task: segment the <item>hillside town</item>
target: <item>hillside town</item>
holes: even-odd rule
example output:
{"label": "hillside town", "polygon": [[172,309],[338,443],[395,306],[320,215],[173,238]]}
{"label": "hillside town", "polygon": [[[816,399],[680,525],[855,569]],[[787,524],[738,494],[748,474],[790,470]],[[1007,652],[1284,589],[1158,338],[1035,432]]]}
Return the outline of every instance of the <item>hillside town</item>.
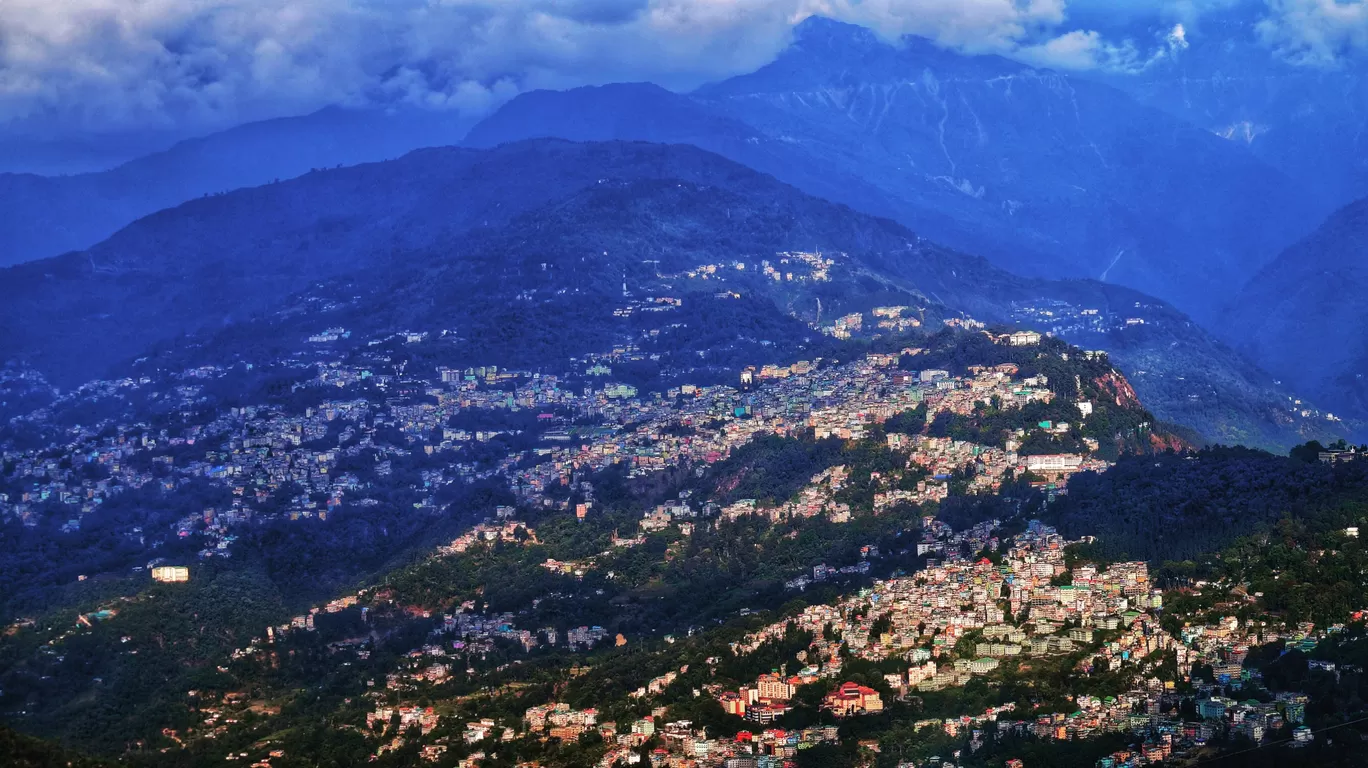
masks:
{"label": "hillside town", "polygon": [[[743,370],[738,385],[680,386],[646,396],[584,377],[579,387],[566,384],[575,374],[553,375],[488,367],[437,371],[431,376],[381,374],[339,363],[300,364],[298,390],[317,402],[298,411],[267,405],[236,406],[196,421],[206,388],[232,371],[211,366],[183,372],[166,388],[148,378],[94,382],[63,396],[57,404],[18,419],[43,428],[51,411],[86,399],[163,399],[162,409],[179,415],[173,428],[145,423],[97,423],[67,427],[50,442],[30,448],[0,446],[0,519],[16,519],[30,525],[55,521],[66,531],[76,531],[112,497],[141,489],[176,490],[199,482],[231,492],[226,503],[190,510],[173,522],[169,534],[203,541],[199,558],[230,556],[240,527],[275,519],[323,521],[339,506],[376,504],[375,494],[390,484],[395,460],[419,455],[436,459],[408,489],[418,494],[416,513],[436,513],[442,487],[501,477],[522,503],[549,508],[563,503],[548,493],[614,465],[626,465],[633,477],[684,464],[716,463],[759,435],[799,435],[857,440],[895,414],[924,404],[928,422],[941,412],[970,415],[978,403],[994,402],[1006,410],[1053,399],[1044,377],[1015,378],[1016,365],[976,366],[961,377],[936,369],[908,370],[921,350],[909,347],[898,354],[871,354],[852,362],[808,361]],[[934,479],[968,467],[974,469],[971,492],[992,492],[1006,473],[1031,472],[1062,486],[1071,473],[1106,467],[1088,454],[1018,454],[1024,430],[1003,448],[934,438],[889,436],[889,445],[932,476],[914,491],[889,490],[880,504],[936,500],[946,492]],[[518,428],[461,428],[463,414],[505,413],[520,419]],[[169,531],[127,530],[126,534],[153,547]],[[1043,433],[1069,431],[1068,423],[1040,424]],[[328,397],[365,385],[366,396]],[[1090,413],[1090,403],[1078,403],[1080,421]],[[534,446],[519,450],[505,448],[515,442]]]}
{"label": "hillside town", "polygon": [[[1102,674],[1127,682],[1116,691],[1070,693],[1068,708],[1023,719],[1012,702],[981,712],[918,720],[914,726],[962,739],[970,753],[982,747],[987,734],[1075,742],[1111,732],[1131,735],[1142,747],[1099,760],[1099,768],[1155,764],[1196,754],[1211,740],[1237,735],[1259,744],[1271,733],[1290,729],[1298,741],[1314,739],[1304,726],[1307,695],[1286,691],[1269,700],[1238,700],[1227,693],[1259,681],[1242,663],[1251,647],[1273,643],[1310,650],[1343,630],[1343,626],[1284,626],[1226,616],[1213,624],[1184,624],[1176,636],[1160,625],[1165,601],[1143,562],[1067,565],[1070,543],[1048,526],[1032,520],[1023,533],[1003,538],[997,519],[960,532],[926,517],[918,547],[938,556],[919,572],[873,582],[837,602],[813,604],[732,642],[730,653],[743,658],[800,631],[813,639],[794,661],[736,687],[712,682],[693,695],[711,697],[743,727],[735,736],[719,736],[686,720],[670,720],[667,706],[628,724],[605,721],[599,713],[616,702],[579,710],[557,701],[529,707],[519,722],[486,720],[458,725],[465,745],[483,749],[526,736],[570,742],[594,732],[608,745],[597,765],[633,764],[642,747],[653,744],[651,760],[700,766],[732,766],[740,758],[777,766],[812,745],[839,741],[836,724],[790,731],[781,726],[805,687],[826,686],[820,707],[837,720],[874,715],[927,693],[962,688],[976,678],[997,679],[1008,670],[1063,662],[1080,681]],[[585,649],[613,642],[602,628],[580,628],[559,639],[554,629],[531,631],[516,629],[514,615],[480,616],[469,603],[439,620],[424,646],[414,649],[385,681],[373,681],[376,707],[366,718],[367,729],[385,737],[379,755],[434,731],[442,715],[413,703],[449,679],[476,674],[467,661],[494,651],[496,642],[511,643],[526,653],[556,645]],[[386,595],[364,592],[333,601],[268,633],[237,656],[265,662],[272,643],[292,632],[314,632],[313,616],[383,604]],[[849,659],[899,663],[902,671],[883,675],[878,688],[845,679]],[[686,665],[645,682],[628,697],[644,702],[658,701],[690,667]],[[527,529],[510,522],[484,528],[465,547],[495,540],[501,531]],[[446,753],[449,739],[421,740],[429,760]],[[718,659],[709,659],[705,675],[716,680]],[[1202,584],[1197,588],[1225,592],[1232,585]],[[1210,680],[1195,675],[1200,667],[1212,670]],[[448,548],[442,558],[464,554]]]}
{"label": "hillside town", "polygon": [[[614,377],[614,368],[640,355],[626,346],[580,359],[565,372],[437,367],[431,374],[330,360],[294,362],[289,390],[302,405],[235,405],[221,412],[202,407],[215,383],[241,372],[207,365],[160,380],[131,378],[90,384],[18,419],[53,441],[4,447],[0,518],[29,527],[54,524],[74,536],[127,498],[166,492],[217,499],[212,505],[178,510],[162,527],[132,526],[123,535],[146,551],[129,569],[168,589],[195,581],[194,562],[229,561],[253,526],[324,526],[338,513],[388,504],[397,490],[414,500],[404,514],[436,517],[452,489],[489,482],[507,491],[509,501],[476,511],[475,522],[419,562],[448,562],[546,545],[547,519],[578,525],[606,513],[594,483],[608,470],[645,484],[683,470],[700,477],[763,438],[871,444],[895,459],[866,475],[847,462],[820,467],[788,497],[763,499],[679,490],[612,534],[602,549],[537,562],[561,583],[602,584],[625,555],[664,537],[668,560],[692,537],[727,522],[757,519],[776,526],[811,520],[844,527],[864,517],[937,506],[954,496],[991,497],[1017,482],[1059,498],[1076,474],[1106,471],[1101,442],[1081,431],[1102,407],[1135,404],[1135,395],[1114,371],[1097,382],[1105,400],[1062,398],[1046,373],[1023,374],[1017,362],[935,368],[923,347],[744,367],[729,384],[680,384],[647,394]],[[440,694],[522,663],[564,654],[585,675],[595,654],[648,641],[591,623],[554,626],[535,618],[538,601],[593,599],[592,594],[544,594],[515,610],[490,610],[476,598],[437,608],[383,586],[360,589],[254,631],[231,651],[230,663],[258,671],[273,668],[336,622],[351,622],[348,636],[326,641],[326,653],[340,664],[368,663],[377,641],[412,620],[427,629],[398,659],[365,678],[364,716],[353,726],[375,744],[374,760],[417,748],[425,761],[475,766],[505,742],[602,743],[597,765],[787,766],[804,750],[842,743],[841,724],[903,711],[921,698],[1050,668],[1096,683],[1033,712],[1012,702],[915,721],[915,729],[960,740],[971,755],[992,737],[1071,741],[1123,733],[1140,747],[1099,760],[1100,768],[1152,764],[1198,754],[1208,742],[1237,735],[1257,743],[1289,728],[1305,742],[1306,694],[1281,692],[1272,701],[1235,698],[1232,693],[1259,680],[1241,665],[1253,645],[1313,649],[1343,628],[1243,622],[1231,612],[1213,624],[1164,627],[1165,596],[1143,562],[1073,563],[1066,553],[1073,543],[1037,520],[1010,534],[996,518],[957,530],[931,513],[919,515],[895,554],[867,543],[855,561],[813,564],[780,580],[791,597],[854,585],[838,602],[812,602],[729,645],[732,656],[745,659],[798,632],[812,639],[797,657],[749,679],[723,679],[715,662],[682,665],[635,685],[626,699],[653,712],[630,720],[605,720],[623,701],[605,700],[583,708],[552,700],[523,707],[521,719],[469,717]],[[164,733],[171,741],[230,740],[242,723],[276,717],[274,707],[227,695],[195,702],[203,721]],[[86,401],[160,401],[157,419],[54,427],[49,418]],[[713,702],[739,729],[727,735],[670,713],[682,678],[697,679],[692,698]],[[42,647],[52,656],[116,621],[129,602],[113,600],[87,612]],[[931,424],[972,423],[991,410],[1014,426],[972,438],[931,432]],[[960,322],[995,346],[1034,352],[1044,337],[1034,332],[994,333]],[[918,558],[924,568],[878,579],[886,553]],[[813,706],[824,723],[787,728],[796,708]],[[847,493],[857,476],[871,488],[871,502],[852,504]],[[849,673],[856,662],[898,669],[874,678]],[[346,329],[331,329],[309,343],[323,347],[348,338]],[[874,313],[883,322],[902,323],[906,307]],[[239,754],[269,767],[272,752]],[[1018,417],[1051,406],[1050,419]],[[1350,448],[1321,461],[1353,461]]]}

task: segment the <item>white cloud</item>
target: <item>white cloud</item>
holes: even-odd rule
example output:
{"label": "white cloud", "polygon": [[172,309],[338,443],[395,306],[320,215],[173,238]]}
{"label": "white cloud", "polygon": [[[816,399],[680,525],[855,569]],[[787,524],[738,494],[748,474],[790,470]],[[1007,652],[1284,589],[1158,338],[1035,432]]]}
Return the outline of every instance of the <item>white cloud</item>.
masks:
{"label": "white cloud", "polygon": [[931,38],[942,44],[971,51],[1001,51],[1015,48],[1022,40],[1063,23],[1066,17],[1064,0],[814,0],[804,8],[804,15],[818,13],[872,28],[891,39],[910,34]]}
{"label": "white cloud", "polygon": [[1067,70],[1102,70],[1110,72],[1135,73],[1173,56],[1189,47],[1186,29],[1182,23],[1177,23],[1142,51],[1132,40],[1110,41],[1098,32],[1089,30],[1072,30],[1040,43],[1020,47],[1015,53],[1016,58],[1038,66]]}
{"label": "white cloud", "polygon": [[1331,66],[1339,64],[1345,56],[1368,52],[1368,0],[1269,0],[1268,16],[1259,22],[1258,30],[1263,41],[1292,63],[1316,66]]}
{"label": "white cloud", "polygon": [[327,104],[359,104],[386,98],[442,108],[487,110],[520,89],[631,79],[698,81],[760,66],[786,42],[801,0],[212,0],[0,0],[0,123],[27,120],[96,129],[165,122],[214,124],[305,111]]}
{"label": "white cloud", "polygon": [[283,114],[299,114],[329,104],[399,102],[482,113],[524,90],[639,79],[682,88],[754,69],[770,60],[790,39],[793,25],[810,15],[822,14],[871,27],[888,39],[914,33],[966,51],[1018,54],[1038,64],[1076,69],[1136,67],[1147,61],[1130,42],[1110,42],[1094,31],[1062,31],[1067,19],[1066,0],[0,0],[0,124],[87,131],[151,126],[210,127]]}
{"label": "white cloud", "polygon": [[1164,37],[1169,49],[1175,51],[1187,49],[1190,45],[1187,39],[1187,34],[1185,26],[1181,23],[1176,23]]}
{"label": "white cloud", "polygon": [[1118,44],[1109,43],[1096,31],[1074,30],[1040,43],[1023,47],[1017,53],[1017,57],[1036,65],[1068,70],[1087,70],[1091,69],[1128,70],[1138,67],[1139,54],[1132,43],[1128,41]]}

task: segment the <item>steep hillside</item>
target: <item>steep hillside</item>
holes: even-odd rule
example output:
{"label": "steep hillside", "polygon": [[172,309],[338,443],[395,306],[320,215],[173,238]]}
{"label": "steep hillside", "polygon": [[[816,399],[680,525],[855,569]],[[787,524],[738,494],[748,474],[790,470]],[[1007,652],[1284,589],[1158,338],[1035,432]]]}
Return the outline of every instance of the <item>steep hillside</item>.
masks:
{"label": "steep hillside", "polygon": [[1368,385],[1362,376],[1368,372],[1368,303],[1364,297],[1368,287],[1368,198],[1346,206],[1328,218],[1320,228],[1291,247],[1249,281],[1229,309],[1224,326],[1228,335],[1267,369],[1328,407],[1345,410],[1345,415],[1361,419],[1368,415]]}
{"label": "steep hillside", "polygon": [[1118,90],[997,58],[960,56],[915,38],[890,46],[862,28],[813,17],[799,26],[793,46],[761,70],[701,89],[687,98],[643,90],[580,89],[563,94],[527,93],[471,131],[470,140],[480,146],[537,136],[595,139],[627,138],[696,144],[774,175],[805,190],[879,215],[891,215],[924,236],[986,257],[1010,271],[1037,276],[1101,278],[1163,297],[1201,318],[1216,308],[1211,297],[1228,295],[1234,277],[1260,265],[1315,218],[1315,210],[1284,177],[1239,147],[1137,103]]}
{"label": "steep hillside", "polygon": [[[983,322],[1034,326],[1094,348],[1115,350],[1118,362],[1134,373],[1142,396],[1159,417],[1191,426],[1212,439],[1278,446],[1321,434],[1313,421],[1288,418],[1286,399],[1257,371],[1212,340],[1177,310],[1128,289],[1090,281],[1055,282],[1017,277],[984,260],[936,246],[890,220],[873,218],[807,195],[772,178],[692,147],[617,143],[587,144],[537,140],[486,151],[444,149],[420,151],[397,161],[310,174],[299,179],[198,201],[144,219],[91,250],[7,269],[0,283],[0,356],[32,365],[57,383],[68,387],[188,334],[210,360],[249,349],[273,357],[289,356],[310,335],[336,325],[370,333],[447,329],[466,340],[462,364],[535,363],[538,356],[580,354],[615,339],[612,314],[628,297],[674,296],[679,290],[739,293],[800,324],[781,338],[799,338],[845,314],[896,305],[913,307],[927,325],[965,314]],[[773,280],[760,267],[788,250],[831,253],[827,281]],[[686,274],[708,264],[724,271],[702,284]],[[736,315],[714,312],[696,322],[736,322]],[[750,271],[725,268],[737,262],[749,263]],[[766,326],[753,307],[744,315]]]}
{"label": "steep hillside", "polygon": [[377,111],[329,109],[307,116],[258,122],[178,144],[165,151],[135,159],[108,171],[51,177],[28,174],[0,174],[0,204],[8,213],[0,222],[0,267],[92,246],[139,217],[200,197],[297,176],[310,170],[393,158],[420,147],[455,144],[463,134],[468,122],[455,115],[420,112],[385,113]]}
{"label": "steep hillside", "polygon": [[730,173],[755,174],[702,151],[627,146],[542,143],[486,152],[447,148],[415,152],[397,161],[309,174],[299,179],[195,201],[142,219],[90,250],[11,267],[0,281],[0,328],[4,331],[3,356],[26,358],[60,383],[71,384],[104,372],[110,364],[137,355],[154,341],[207,328],[221,327],[275,308],[281,300],[315,282],[344,273],[363,273],[372,278],[402,271],[414,252],[424,248],[454,246],[471,229],[502,226],[518,214],[605,178],[657,177],[723,180]]}

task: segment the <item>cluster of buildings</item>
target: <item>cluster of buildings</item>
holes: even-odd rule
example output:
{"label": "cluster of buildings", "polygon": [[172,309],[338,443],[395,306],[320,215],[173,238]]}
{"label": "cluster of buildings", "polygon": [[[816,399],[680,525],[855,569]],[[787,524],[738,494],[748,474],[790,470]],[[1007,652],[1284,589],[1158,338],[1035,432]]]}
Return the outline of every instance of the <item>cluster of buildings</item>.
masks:
{"label": "cluster of buildings", "polygon": [[874,308],[871,312],[875,328],[880,332],[900,333],[922,326],[921,311],[907,306],[885,306]]}
{"label": "cluster of buildings", "polygon": [[[626,419],[636,427],[630,431],[604,430],[580,445],[552,448],[544,461],[516,472],[510,482],[526,504],[553,506],[547,491],[616,464],[627,464],[630,475],[642,475],[684,463],[715,463],[761,434],[790,435],[810,430],[816,438],[861,439],[872,426],[924,402],[930,420],[943,410],[969,417],[980,402],[994,402],[1009,409],[1054,399],[1044,376],[1015,380],[1016,365],[975,366],[966,377],[954,377],[944,370],[901,371],[894,366],[902,356],[921,352],[910,348],[900,355],[872,354],[854,362],[835,366],[801,363],[786,368],[743,371],[741,387],[685,387],[669,392],[658,409],[634,409]],[[912,489],[893,487],[894,477],[882,478],[886,487],[876,498],[876,508],[943,499],[949,492],[944,479],[952,472],[973,469],[970,492],[995,491],[1008,471],[1032,471],[1059,485],[1073,472],[1105,468],[1106,462],[1084,455],[1019,456],[1011,442],[1025,436],[1025,430],[1009,440],[1009,450],[963,442],[906,435],[889,435],[889,446],[910,452],[909,466],[931,475]],[[838,466],[818,474],[799,496],[776,509],[760,509],[745,500],[722,511],[724,516],[756,512],[776,517],[826,515],[837,521],[848,519],[850,509],[832,499],[846,479]],[[666,528],[692,513],[662,508],[648,515],[641,528],[648,532]],[[769,382],[763,389],[746,389],[758,381]]]}
{"label": "cluster of buildings", "polygon": [[819,679],[815,669],[807,668],[790,677],[785,668],[760,675],[752,685],[741,686],[738,690],[719,691],[715,695],[725,712],[762,724],[772,723],[791,709],[790,701],[800,686],[813,683]]}
{"label": "cluster of buildings", "polygon": [[[971,676],[989,674],[998,668],[1002,656],[1067,654],[1092,640],[1092,629],[1065,629],[1065,623],[1120,627],[1133,600],[1147,607],[1159,600],[1157,591],[1150,590],[1143,562],[1122,564],[1098,574],[1084,565],[1079,579],[1086,585],[1061,591],[1050,582],[1063,572],[1064,542],[1052,529],[1035,523],[1006,548],[1002,564],[964,554],[1000,548],[992,532],[997,521],[989,521],[959,534],[931,519],[925,520],[921,553],[934,552],[945,556],[916,575],[881,581],[835,605],[820,604],[807,607],[797,616],[774,623],[734,644],[734,653],[749,654],[765,643],[783,638],[792,624],[814,638],[803,658],[809,664],[792,677],[783,672],[761,677],[753,686],[718,694],[725,710],[764,723],[782,714],[796,687],[823,678],[840,678],[845,654],[875,661],[898,658],[907,661],[905,672],[884,678],[888,686],[901,694],[913,690],[929,691],[964,684]],[[965,637],[983,638],[973,646],[978,658],[957,657],[956,646]]]}
{"label": "cluster of buildings", "polygon": [[[1308,651],[1342,628],[1337,626],[1321,631],[1306,623],[1290,629],[1255,620],[1246,624],[1229,614],[1212,624],[1187,626],[1175,637],[1159,625],[1163,596],[1152,585],[1144,562],[1117,563],[1105,568],[1085,563],[1066,568],[1063,557],[1065,542],[1049,527],[1033,522],[1025,533],[1003,543],[1000,562],[967,558],[948,548],[946,561],[911,576],[882,581],[836,604],[808,606],[798,616],[767,626],[735,644],[732,650],[743,655],[786,636],[792,627],[811,633],[812,643],[800,656],[808,665],[793,676],[779,671],[761,677],[754,685],[716,693],[726,711],[761,723],[784,711],[796,687],[823,677],[840,679],[845,655],[874,660],[903,659],[904,672],[885,676],[885,684],[899,695],[962,685],[975,675],[990,675],[1003,664],[1050,656],[1076,659],[1076,674],[1085,677],[1101,672],[1129,671],[1130,687],[1111,696],[1076,695],[1074,711],[1044,714],[1025,720],[1010,718],[1011,706],[979,716],[920,721],[916,726],[942,728],[949,736],[972,733],[971,749],[989,727],[1001,734],[1031,735],[1044,739],[1078,740],[1110,732],[1132,733],[1140,747],[1101,760],[1102,768],[1155,764],[1200,747],[1218,736],[1241,735],[1257,743],[1289,727],[1297,744],[1313,738],[1303,725],[1307,696],[1296,692],[1280,692],[1272,699],[1237,700],[1222,694],[1258,680],[1258,673],[1243,666],[1251,646],[1279,642]],[[861,687],[847,682],[837,690],[849,711],[856,711]],[[1197,664],[1211,666],[1215,680],[1209,683],[1190,675]],[[1315,661],[1314,667],[1335,671],[1333,662]],[[1192,704],[1196,717],[1184,717],[1183,703]],[[1164,661],[1173,661],[1172,677],[1160,670]],[[1188,681],[1193,688],[1179,692],[1177,682]]]}
{"label": "cluster of buildings", "polygon": [[714,263],[699,265],[678,275],[661,275],[667,278],[684,278],[706,281],[712,280],[726,282],[729,275],[743,277],[749,274],[758,274],[764,279],[776,282],[826,282],[830,280],[830,270],[836,262],[836,255],[824,255],[819,252],[780,252],[772,259],[762,259],[758,263],[739,260],[723,263]]}
{"label": "cluster of buildings", "polygon": [[[1054,397],[1041,377],[1018,382],[1015,366],[976,367],[961,378],[942,370],[903,371],[896,364],[922,350],[870,355],[838,366],[817,360],[745,370],[739,386],[684,386],[642,397],[611,381],[612,364],[643,357],[631,344],[573,362],[588,368],[560,375],[486,367],[437,368],[432,374],[329,360],[287,359],[278,362],[313,404],[296,410],[279,405],[241,405],[182,420],[177,427],[123,420],[64,428],[58,444],[24,449],[0,444],[0,518],[17,518],[31,525],[55,518],[70,531],[114,494],[148,486],[170,492],[203,480],[230,491],[229,502],[190,510],[164,528],[131,527],[126,533],[150,549],[170,538],[201,537],[201,557],[229,556],[242,527],[282,518],[294,521],[325,520],[341,506],[383,504],[389,484],[408,483],[419,495],[414,514],[437,514],[442,488],[488,478],[503,478],[524,505],[558,508],[566,505],[554,492],[612,465],[626,465],[630,475],[643,475],[684,463],[715,463],[759,435],[811,432],[819,438],[860,439],[874,425],[924,402],[931,417],[942,411],[970,415],[978,401],[997,401],[1006,409]],[[88,400],[161,398],[165,408],[201,415],[216,381],[235,374],[234,369],[206,366],[159,377],[92,382],[19,419],[45,426],[51,413]],[[950,442],[912,445],[912,460],[934,476],[912,491],[888,487],[878,499],[883,504],[937,500],[948,492],[934,477],[952,466],[974,465],[973,490],[990,490],[1012,462],[1011,452]],[[835,468],[777,514],[848,516],[850,510],[830,498],[844,480]],[[761,266],[820,280],[832,260],[819,254],[781,254],[777,263]],[[523,540],[517,529],[496,523],[452,542],[448,549],[457,553],[477,540]],[[527,412],[509,427],[463,428],[463,414]],[[692,520],[670,512],[642,521],[644,533],[671,524],[690,529]],[[415,456],[441,457],[416,473],[395,474],[395,467]],[[873,316],[880,322],[902,322],[908,307],[879,307]],[[510,451],[503,440],[531,431],[533,447]],[[1091,466],[1085,456],[1047,469],[1064,474]],[[282,506],[281,490],[289,488],[292,495]],[[485,445],[499,445],[491,459]]]}
{"label": "cluster of buildings", "polygon": [[[1258,677],[1242,665],[1250,646],[1277,641],[1308,650],[1341,627],[1319,631],[1307,624],[1289,628],[1227,616],[1207,625],[1189,625],[1174,637],[1158,624],[1164,602],[1143,562],[1065,565],[1065,541],[1054,529],[1034,521],[1010,540],[996,537],[997,520],[958,533],[930,517],[923,521],[922,544],[934,544],[940,558],[915,574],[882,580],[834,604],[818,604],[750,634],[733,645],[733,652],[746,655],[796,629],[810,633],[812,643],[797,657],[805,666],[791,674],[782,667],[737,688],[704,686],[726,712],[768,729],[719,739],[686,721],[665,722],[664,708],[622,730],[600,721],[598,708],[576,709],[557,702],[526,709],[523,728],[544,738],[572,740],[594,730],[610,744],[601,764],[640,759],[640,748],[653,737],[660,745],[649,759],[703,766],[780,765],[805,746],[838,738],[835,728],[788,732],[771,727],[791,708],[799,687],[826,679],[836,681],[822,705],[840,718],[878,712],[888,705],[881,690],[843,679],[844,659],[903,660],[903,671],[886,675],[881,688],[897,697],[963,685],[975,676],[992,675],[1002,666],[1040,658],[1068,658],[1080,677],[1123,669],[1131,687],[1108,696],[1075,695],[1073,711],[1041,713],[1022,720],[1011,703],[974,715],[918,721],[915,727],[942,730],[950,737],[968,737],[968,749],[977,750],[988,732],[1056,740],[1078,740],[1116,731],[1133,735],[1138,746],[1103,759],[1101,768],[1159,763],[1197,748],[1218,737],[1239,734],[1258,742],[1288,727],[1301,742],[1312,737],[1303,725],[1307,697],[1283,692],[1270,701],[1230,699],[1229,691]],[[406,683],[440,682],[452,669],[440,644],[414,651],[403,673],[391,676],[389,689],[414,690]],[[440,630],[467,638],[516,636],[511,615],[488,619],[463,612],[444,617]],[[368,727],[382,731],[397,718],[402,730],[418,724],[426,733],[436,721],[428,710],[380,705],[367,720]],[[688,666],[655,677],[628,696],[647,701],[663,693]],[[466,723],[465,740],[473,744],[492,737],[511,738],[507,729],[485,721]],[[597,642],[608,634],[598,627],[570,631],[566,643]],[[1194,700],[1194,692],[1174,687],[1179,680],[1191,680],[1195,689],[1195,717],[1185,717],[1181,706]],[[1213,684],[1190,678],[1198,663],[1214,668]],[[1166,677],[1159,667],[1170,660],[1177,677]],[[356,602],[345,598],[332,608],[347,609]],[[972,553],[996,552],[992,561]]]}
{"label": "cluster of buildings", "polygon": [[440,716],[432,707],[409,706],[379,706],[374,711],[367,713],[366,720],[367,728],[387,732],[393,729],[402,732],[414,727],[419,727],[424,735],[429,733],[439,724]]}
{"label": "cluster of buildings", "polygon": [[[1049,336],[1068,336],[1072,337],[1121,331],[1137,326],[1159,322],[1157,315],[1151,311],[1151,307],[1137,302],[1128,312],[1110,312],[1091,307],[1084,307],[1057,300],[1043,300],[1035,303],[1014,305],[1012,315],[1014,323],[1042,330]],[[1036,343],[1040,340],[1037,334]]]}
{"label": "cluster of buildings", "polygon": [[[762,514],[776,520],[818,516],[824,515],[833,522],[849,522],[851,510],[850,504],[836,501],[836,496],[845,486],[849,478],[850,470],[847,465],[836,465],[823,470],[814,475],[795,497],[776,506],[753,508],[753,513]],[[745,503],[728,505],[734,516],[745,509]]]}
{"label": "cluster of buildings", "polygon": [[573,709],[566,703],[553,703],[531,707],[525,711],[523,720],[528,731],[564,741],[573,741],[598,724],[598,711],[593,708],[578,710]]}
{"label": "cluster of buildings", "polygon": [[[64,428],[52,444],[23,449],[1,443],[0,518],[16,518],[31,526],[56,517],[66,530],[79,530],[82,519],[114,495],[147,486],[172,492],[195,480],[206,480],[232,491],[230,504],[191,512],[166,531],[132,528],[126,533],[152,548],[160,536],[200,534],[208,541],[202,556],[226,554],[237,527],[277,517],[324,520],[341,503],[371,504],[374,486],[389,482],[392,460],[418,453],[447,455],[442,469],[422,471],[419,511],[437,511],[432,496],[444,485],[507,473],[522,456],[510,456],[492,465],[465,460],[465,449],[520,430],[453,428],[453,418],[468,411],[537,411],[537,426],[548,434],[607,399],[607,387],[570,390],[555,376],[487,368],[439,369],[429,377],[377,372],[344,363],[283,360],[277,365],[301,379],[293,388],[314,391],[316,404],[297,411],[263,404],[234,406],[169,427],[125,417]],[[204,413],[216,381],[235,375],[231,368],[207,366],[160,376],[91,382],[58,398],[51,405],[15,419],[17,425],[52,432],[52,415],[85,402],[155,400],[185,416]],[[299,490],[284,509],[268,502],[285,486]],[[346,396],[355,386],[376,386],[382,395]],[[369,472],[339,470],[362,460]]]}
{"label": "cluster of buildings", "polygon": [[[1053,582],[1064,572],[1064,540],[1049,527],[1035,524],[1001,548],[1001,563],[963,554],[980,544],[989,549],[997,543],[990,535],[993,523],[985,523],[968,546],[938,547],[945,559],[914,575],[880,581],[835,605],[811,605],[796,617],[778,622],[745,638],[733,649],[740,654],[756,650],[764,643],[784,636],[791,622],[814,638],[806,654],[808,675],[839,678],[845,654],[870,660],[903,659],[907,664],[905,672],[885,678],[891,688],[903,693],[913,689],[925,691],[963,684],[972,676],[992,673],[1005,657],[1062,655],[1093,644],[1094,626],[1134,631],[1102,649],[1130,662],[1178,644],[1160,630],[1146,611],[1162,605],[1158,590],[1152,590],[1144,563],[1122,563],[1101,571],[1090,566],[1079,566],[1075,585],[1059,586]],[[969,658],[956,650],[962,638],[973,639]],[[933,537],[945,530],[929,525],[926,535]]]}
{"label": "cluster of buildings", "polygon": [[[600,729],[610,747],[598,763],[599,768],[608,768],[620,762],[630,765],[673,766],[713,766],[729,768],[781,768],[792,763],[799,751],[821,743],[831,743],[839,741],[839,729],[834,726],[818,726],[799,730],[769,729],[755,731],[743,730],[730,737],[715,736],[688,720],[666,721],[664,708],[659,708],[653,714],[634,722],[627,728],[620,731],[610,723]],[[652,738],[659,744],[643,760],[639,751]]]}
{"label": "cluster of buildings", "polygon": [[[734,450],[762,434],[787,435],[810,429],[819,437],[861,438],[868,426],[921,402],[920,388],[895,382],[886,370],[886,356],[836,366],[820,366],[820,361],[743,373],[743,388],[722,386],[704,387],[685,386],[667,391],[662,399],[622,403],[620,411],[603,410],[615,423],[634,425],[632,430],[605,430],[578,445],[552,448],[543,461],[513,474],[512,487],[528,504],[551,506],[546,490],[572,483],[576,477],[588,475],[616,464],[627,464],[630,475],[642,475],[684,463],[723,461]],[[746,382],[765,381],[767,386],[746,391]]]}
{"label": "cluster of buildings", "polygon": [[[451,543],[438,548],[437,552],[438,556],[452,556],[465,553],[474,546],[499,542],[523,545],[539,544],[534,530],[523,523],[515,521],[508,521],[496,524],[486,523],[477,524],[469,531],[455,539]],[[499,517],[505,516],[504,509],[511,513],[513,509],[500,507]]]}

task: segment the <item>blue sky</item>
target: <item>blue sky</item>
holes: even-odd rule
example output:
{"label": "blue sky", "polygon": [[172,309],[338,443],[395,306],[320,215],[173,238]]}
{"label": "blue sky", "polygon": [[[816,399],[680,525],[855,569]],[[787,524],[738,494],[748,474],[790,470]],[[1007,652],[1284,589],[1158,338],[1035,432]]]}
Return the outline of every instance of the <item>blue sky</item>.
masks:
{"label": "blue sky", "polygon": [[[0,130],[26,129],[68,135],[130,129],[213,128],[265,117],[304,113],[328,104],[399,103],[483,113],[524,89],[646,79],[677,89],[755,69],[788,43],[793,25],[810,14],[822,14],[870,26],[889,38],[915,33],[966,51],[1003,53],[1040,65],[1071,69],[1143,67],[1200,33],[1203,16],[1233,4],[1233,0],[668,0],[6,0],[0,4]],[[1307,66],[1333,66],[1347,53],[1368,49],[1368,0],[1244,0],[1260,40],[1273,55]],[[1120,33],[1114,19],[1137,16],[1146,24]]]}

